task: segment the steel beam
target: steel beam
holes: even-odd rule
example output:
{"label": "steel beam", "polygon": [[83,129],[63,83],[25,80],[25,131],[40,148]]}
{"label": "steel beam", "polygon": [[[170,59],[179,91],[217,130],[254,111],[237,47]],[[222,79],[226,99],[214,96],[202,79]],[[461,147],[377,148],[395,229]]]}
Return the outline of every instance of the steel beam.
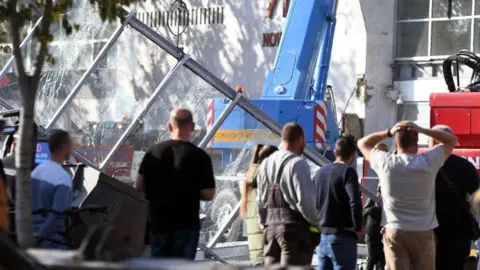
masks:
{"label": "steel beam", "polygon": [[232,112],[238,101],[242,95],[241,93],[237,93],[237,95],[228,105],[223,111],[219,117],[215,121],[214,125],[209,129],[207,133],[199,144],[198,147],[203,149],[214,136],[216,132],[221,126],[231,112]]}
{"label": "steel beam", "polygon": [[133,17],[133,14],[129,13],[126,17],[123,23],[114,33],[110,38],[96,57],[91,65],[85,72],[64,101],[57,110],[52,118],[45,128],[47,132],[53,127],[61,115],[64,111],[81,89],[83,84],[89,76],[90,76],[100,63],[100,62],[106,55],[109,50],[113,45],[123,31],[126,26]]}
{"label": "steel beam", "polygon": [[105,158],[99,168],[103,170],[108,163],[125,141],[127,138],[140,122],[140,121],[145,115],[151,106],[152,106],[162,89],[166,87],[173,77],[173,76],[183,65],[190,57],[186,55],[181,58],[179,62],[169,71],[157,87],[147,102],[146,106],[143,109],[135,118],[125,131],[123,133],[116,143],[112,149]]}
{"label": "steel beam", "polygon": [[183,56],[183,52],[182,51],[160,35],[154,30],[149,27],[136,18],[134,17],[130,20],[129,25],[131,26],[146,37],[163,49],[168,53],[174,57],[178,59],[179,59]]}
{"label": "steel beam", "polygon": [[0,106],[4,107],[7,110],[13,110],[14,108],[8,104],[9,103],[4,100],[5,99],[0,98]]}

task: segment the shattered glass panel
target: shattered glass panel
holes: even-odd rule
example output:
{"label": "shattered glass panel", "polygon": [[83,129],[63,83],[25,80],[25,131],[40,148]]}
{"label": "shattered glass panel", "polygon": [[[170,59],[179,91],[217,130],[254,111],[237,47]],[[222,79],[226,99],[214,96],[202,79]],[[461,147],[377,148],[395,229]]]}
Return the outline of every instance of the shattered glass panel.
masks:
{"label": "shattered glass panel", "polygon": [[[206,218],[203,224],[200,241],[206,244],[212,239],[228,216],[235,208],[241,199],[241,191],[252,157],[253,148],[258,142],[279,146],[280,138],[271,132],[237,106],[226,120],[221,130],[217,131],[212,142],[205,149],[212,159],[213,166],[217,181],[216,185],[217,189],[216,196],[212,202],[201,203],[201,214],[205,214]],[[203,138],[208,130],[207,123],[211,126],[213,122],[209,121],[210,117],[217,118],[230,101],[202,79],[183,66],[174,76],[173,80],[161,93],[147,113],[135,131],[128,137],[123,146],[125,148],[130,147],[134,150],[131,168],[131,177],[132,181],[137,177],[139,165],[146,151],[156,143],[170,139],[167,127],[169,111],[178,106],[184,106],[192,110],[197,129],[192,139],[193,143],[198,144]],[[221,236],[220,243],[242,241],[246,240],[243,230],[243,221],[238,217]],[[232,125],[247,127],[249,130],[233,129]],[[219,107],[208,106],[212,103]],[[125,163],[131,160],[124,160]]]}
{"label": "shattered glass panel", "polygon": [[[244,189],[245,181],[248,170],[251,164],[255,146],[259,144],[266,145],[279,146],[281,141],[280,137],[272,132],[242,109],[237,106],[234,110],[227,118],[221,128],[215,133],[214,137],[205,150],[209,153],[212,159],[216,178],[216,194],[212,202],[202,203],[201,211],[206,217],[202,227],[200,242],[207,244],[211,241],[224,223],[228,221],[228,217],[240,202]],[[242,241],[246,241],[247,232],[242,219],[239,215],[232,223],[221,235],[218,243],[222,243]],[[218,117],[224,108],[218,100],[214,104],[214,118]],[[255,200],[253,195],[249,194],[248,200]]]}
{"label": "shattered glass panel", "polygon": [[[119,140],[123,133],[142,111],[148,99],[168,71],[174,66],[177,61],[149,40],[132,28],[127,27],[102,60],[101,64],[85,81],[81,89],[57,123],[56,127],[71,131],[77,144],[75,148],[79,153],[97,166],[100,166],[114,145]],[[114,175],[118,180],[129,181],[131,161],[128,165],[121,160],[133,158],[133,149],[124,147],[112,158],[105,168],[107,173]]]}
{"label": "shattered glass panel", "polygon": [[[115,167],[119,165],[118,163],[127,163],[129,168],[129,182],[132,183],[137,174],[139,164],[145,152],[151,146],[158,142],[164,141],[169,139],[170,135],[167,128],[168,124],[169,112],[175,107],[181,106],[189,108],[193,112],[196,125],[192,142],[198,144],[206,133],[207,113],[207,109],[208,99],[218,97],[225,98],[218,91],[184,67],[180,67],[172,77],[167,86],[162,89],[147,111],[137,127],[127,138],[124,144],[110,163]],[[129,151],[133,151],[133,158],[129,159],[130,154],[125,155]]]}
{"label": "shattered glass panel", "polygon": [[[83,75],[92,64],[95,58],[111,36],[106,36],[105,32],[113,34],[112,28],[117,30],[121,25],[119,20],[111,23],[107,22],[103,23],[97,11],[95,6],[91,6],[88,0],[79,0],[75,2],[74,8],[68,13],[69,18],[72,22],[80,25],[79,31],[73,33],[68,37],[60,24],[53,26],[52,32],[55,38],[53,42],[49,44],[49,51],[55,60],[55,64],[47,64],[43,70],[39,88],[37,95],[36,110],[37,122],[41,125],[46,126],[52,118],[57,110]],[[100,68],[108,68],[105,66],[100,66]],[[113,56],[109,54],[107,59]]]}
{"label": "shattered glass panel", "polygon": [[[88,0],[76,0],[73,7],[68,13],[70,22],[80,25],[79,31],[74,31],[71,35],[67,36],[62,28],[61,24],[52,24],[51,29],[54,39],[49,45],[49,52],[56,62],[53,64],[46,63],[43,69],[37,93],[36,112],[37,122],[42,125],[45,126],[54,114],[56,110],[65,99],[83,74],[90,66],[97,55],[113,33],[121,24],[118,20],[114,22],[103,22],[98,14],[95,6],[91,6]],[[12,68],[0,80],[0,98],[6,101],[13,108],[18,108],[21,103],[20,95],[18,90],[17,79]],[[35,59],[35,40],[26,45],[22,50],[26,69],[30,72],[33,70]],[[0,59],[3,68],[9,58],[11,53],[0,53]],[[22,35],[26,37],[27,31]]]}

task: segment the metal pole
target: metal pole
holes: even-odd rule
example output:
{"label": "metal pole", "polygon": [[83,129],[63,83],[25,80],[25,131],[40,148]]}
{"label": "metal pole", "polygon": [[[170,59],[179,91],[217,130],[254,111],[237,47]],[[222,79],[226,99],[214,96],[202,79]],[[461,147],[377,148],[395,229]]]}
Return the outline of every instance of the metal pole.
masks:
{"label": "metal pole", "polygon": [[210,249],[214,248],[215,246],[226,229],[231,226],[234,220],[235,220],[239,213],[240,205],[241,207],[241,202],[239,202],[234,209],[223,223],[212,239],[208,242],[207,248]]}
{"label": "metal pole", "polygon": [[106,55],[109,50],[113,45],[123,31],[125,27],[133,16],[133,14],[128,14],[123,23],[114,33],[103,47],[89,68],[83,75],[72,90],[64,101],[60,106],[49,123],[45,127],[46,131],[50,130],[67,107],[76,95],[81,89],[82,86],[85,81],[92,73],[96,69],[100,62]]}
{"label": "metal pole", "polygon": [[136,18],[135,17],[130,20],[129,24],[135,29],[153,42],[159,46],[174,57],[178,59],[182,57],[183,54],[182,51],[167,40],[160,35],[155,31],[146,25]]}
{"label": "metal pole", "polygon": [[199,144],[198,147],[203,149],[213,137],[216,132],[220,127],[226,119],[231,112],[232,112],[238,101],[242,95],[241,93],[238,93],[234,100],[231,101],[228,105],[223,111],[212,127],[209,129],[207,133]]}
{"label": "metal pole", "polygon": [[6,109],[9,110],[13,110],[13,107],[8,104],[4,99],[0,98],[0,105]]}
{"label": "metal pole", "polygon": [[139,114],[123,133],[116,143],[112,149],[105,158],[99,167],[102,171],[108,163],[124,142],[130,134],[136,127],[139,123],[141,118],[146,114],[148,110],[153,104],[161,90],[166,87],[173,77],[173,76],[183,65],[189,58],[186,54],[166,75],[161,82],[157,87],[154,92],[149,99],[146,105],[143,109]]}

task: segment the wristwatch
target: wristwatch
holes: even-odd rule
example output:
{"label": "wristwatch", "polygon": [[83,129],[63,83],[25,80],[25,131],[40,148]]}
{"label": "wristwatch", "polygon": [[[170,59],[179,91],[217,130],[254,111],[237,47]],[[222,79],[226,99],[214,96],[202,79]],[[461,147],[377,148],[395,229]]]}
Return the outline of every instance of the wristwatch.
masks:
{"label": "wristwatch", "polygon": [[387,129],[387,136],[390,137],[388,138],[393,137],[393,135],[390,131],[390,129],[391,128]]}

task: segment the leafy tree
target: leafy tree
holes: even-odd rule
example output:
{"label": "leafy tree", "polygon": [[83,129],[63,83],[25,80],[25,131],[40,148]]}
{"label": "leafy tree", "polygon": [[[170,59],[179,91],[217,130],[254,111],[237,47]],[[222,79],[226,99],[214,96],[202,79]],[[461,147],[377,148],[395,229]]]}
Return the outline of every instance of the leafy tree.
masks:
{"label": "leafy tree", "polygon": [[[48,45],[53,39],[49,26],[60,21],[67,35],[79,29],[79,25],[70,24],[67,12],[73,6],[73,0],[4,0],[0,3],[0,20],[7,24],[8,36],[12,45],[12,52],[15,57],[14,68],[17,77],[23,105],[20,117],[21,125],[19,129],[19,141],[17,142],[16,161],[17,172],[16,177],[16,216],[15,221],[17,238],[20,247],[27,248],[33,246],[33,236],[32,211],[30,202],[32,194],[30,174],[33,160],[32,152],[34,146],[32,129],[35,113],[35,98],[45,61],[54,62],[48,51]],[[38,15],[43,15],[42,23],[35,30],[34,34],[36,47],[35,62],[31,70],[26,70],[24,63],[24,56],[20,47],[21,41],[21,32],[27,23],[34,21],[41,16]],[[103,21],[112,21],[116,19],[119,11],[118,6],[127,6],[141,0],[89,0],[92,5],[97,5],[99,14]]]}

